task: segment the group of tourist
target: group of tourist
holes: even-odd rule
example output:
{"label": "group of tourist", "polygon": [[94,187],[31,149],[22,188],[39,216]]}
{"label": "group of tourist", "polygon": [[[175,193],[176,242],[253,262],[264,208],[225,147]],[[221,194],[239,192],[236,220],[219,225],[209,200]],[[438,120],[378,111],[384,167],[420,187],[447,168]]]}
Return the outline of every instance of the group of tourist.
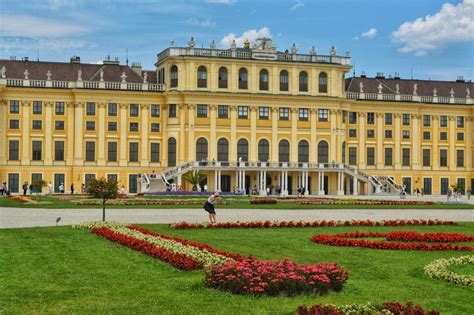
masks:
{"label": "group of tourist", "polygon": [[10,191],[8,189],[6,181],[5,183],[4,181],[0,187],[0,196],[8,196],[10,195]]}
{"label": "group of tourist", "polygon": [[[446,195],[447,199],[447,203],[448,201],[449,203],[452,198],[454,202],[460,202],[461,196],[461,192],[460,190],[454,191],[450,188],[449,187]],[[466,191],[467,200],[470,200],[472,193],[472,191],[470,187],[468,187]]]}

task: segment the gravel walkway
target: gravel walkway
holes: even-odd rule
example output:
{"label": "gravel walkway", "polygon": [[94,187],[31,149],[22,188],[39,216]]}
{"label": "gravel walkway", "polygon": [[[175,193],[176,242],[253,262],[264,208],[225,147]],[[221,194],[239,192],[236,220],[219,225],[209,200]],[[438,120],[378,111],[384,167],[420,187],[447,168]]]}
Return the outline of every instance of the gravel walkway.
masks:
{"label": "gravel walkway", "polygon": [[[466,209],[369,209],[331,209],[309,210],[271,210],[241,209],[217,209],[217,221],[281,220],[340,220],[363,219],[379,220],[392,219],[433,219],[474,222],[474,210]],[[102,209],[39,209],[17,208],[0,208],[0,228],[36,227],[41,226],[55,226],[57,217],[61,217],[60,225],[69,225],[92,220],[102,220]],[[130,223],[174,223],[182,221],[195,222],[201,222],[209,220],[207,214],[203,209],[111,209],[106,212],[106,220]]]}

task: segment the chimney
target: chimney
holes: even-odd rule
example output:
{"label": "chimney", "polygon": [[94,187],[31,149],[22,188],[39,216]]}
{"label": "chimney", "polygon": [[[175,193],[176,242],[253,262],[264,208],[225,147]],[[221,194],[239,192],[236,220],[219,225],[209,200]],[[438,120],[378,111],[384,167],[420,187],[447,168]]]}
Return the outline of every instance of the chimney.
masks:
{"label": "chimney", "polygon": [[383,76],[383,72],[377,72],[376,79],[385,79],[384,74]]}
{"label": "chimney", "polygon": [[400,80],[400,76],[398,72],[395,72],[394,79],[396,80]]}
{"label": "chimney", "polygon": [[75,64],[80,64],[80,57],[78,56],[72,56],[70,59],[70,63]]}
{"label": "chimney", "polygon": [[465,82],[464,78],[462,77],[464,76],[457,76],[456,82]]}
{"label": "chimney", "polygon": [[118,65],[120,64],[119,61],[118,57],[115,57],[115,60],[112,60],[110,56],[111,55],[107,55],[103,62],[104,65]]}
{"label": "chimney", "polygon": [[141,77],[142,75],[142,67],[140,62],[132,62],[132,64],[131,68],[135,73]]}
{"label": "chimney", "polygon": [[362,78],[366,78],[366,76],[365,71],[362,71],[360,77]]}

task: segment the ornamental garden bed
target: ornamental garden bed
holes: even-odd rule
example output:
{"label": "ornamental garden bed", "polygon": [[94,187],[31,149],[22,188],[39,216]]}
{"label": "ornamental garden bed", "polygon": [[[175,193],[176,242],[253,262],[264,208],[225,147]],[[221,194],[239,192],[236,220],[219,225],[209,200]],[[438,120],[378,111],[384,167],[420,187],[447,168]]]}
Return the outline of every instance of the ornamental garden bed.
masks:
{"label": "ornamental garden bed", "polygon": [[415,306],[410,300],[405,304],[398,302],[386,302],[380,305],[362,304],[353,304],[338,306],[330,304],[316,304],[309,307],[305,305],[299,306],[295,313],[298,315],[390,315],[436,315],[441,314],[436,310],[425,311],[421,305]]}
{"label": "ornamental garden bed", "polygon": [[[144,206],[157,205],[164,206],[168,205],[172,206],[177,205],[203,205],[204,200],[183,199],[168,199],[140,198],[119,198],[115,199],[109,200],[107,204],[113,206]],[[72,200],[76,205],[87,206],[96,206],[101,205],[101,200],[97,199],[84,199],[80,200]],[[224,201],[219,201],[218,204],[228,204]]]}
{"label": "ornamental garden bed", "polygon": [[434,261],[424,267],[425,274],[431,278],[444,280],[455,284],[467,286],[474,286],[474,274],[459,274],[448,269],[456,266],[461,266],[465,265],[474,264],[474,255],[466,255],[468,256],[454,257],[447,259],[442,258]]}

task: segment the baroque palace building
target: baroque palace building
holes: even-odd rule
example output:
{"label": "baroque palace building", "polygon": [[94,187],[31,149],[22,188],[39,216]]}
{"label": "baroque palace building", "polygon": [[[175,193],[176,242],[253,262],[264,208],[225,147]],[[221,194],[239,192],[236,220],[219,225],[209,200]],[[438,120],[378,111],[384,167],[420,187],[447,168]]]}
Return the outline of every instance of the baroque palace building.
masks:
{"label": "baroque palace building", "polygon": [[264,196],[269,188],[282,194],[294,194],[298,186],[305,187],[305,194],[367,194],[383,192],[399,192],[403,185],[408,193],[417,187],[427,194],[443,194],[455,183],[465,188],[474,186],[473,157],[474,100],[469,96],[474,84],[462,80],[452,81],[407,80],[396,77],[345,77],[351,68],[349,53],[339,57],[333,47],[328,55],[319,55],[313,47],[309,54],[299,54],[294,46],[290,51],[278,52],[269,39],[263,38],[251,46],[248,40],[242,48],[233,45],[227,50],[217,49],[213,42],[210,48],[197,48],[192,38],[186,47],[171,46],[157,55],[156,71],[144,71],[139,64],[122,65],[108,57],[102,65],[81,63],[79,57],[72,57],[69,63],[9,60],[0,60],[0,181],[6,182],[11,192],[19,192],[23,183],[42,178],[53,184],[56,191],[62,182],[68,191],[71,184],[78,188],[92,177],[106,177],[116,179],[131,193],[163,190],[170,182],[191,189],[181,178],[186,172],[199,170],[206,174],[209,190],[256,190]]}

